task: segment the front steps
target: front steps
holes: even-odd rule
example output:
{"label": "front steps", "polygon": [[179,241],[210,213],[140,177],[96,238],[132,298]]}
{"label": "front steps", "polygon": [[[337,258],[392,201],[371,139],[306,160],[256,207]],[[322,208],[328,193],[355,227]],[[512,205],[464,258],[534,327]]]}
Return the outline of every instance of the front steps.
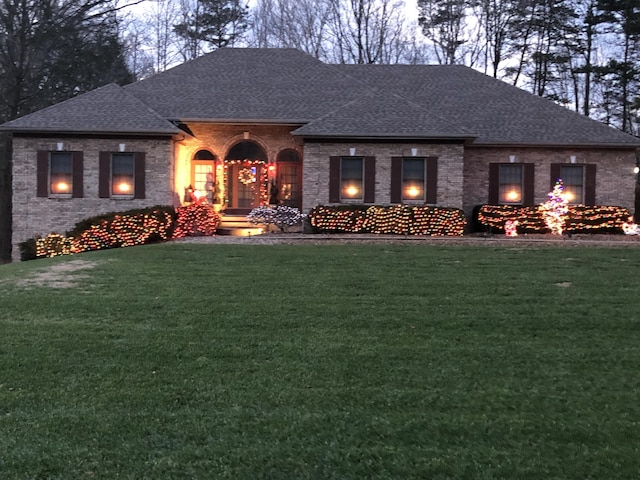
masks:
{"label": "front steps", "polygon": [[248,222],[246,215],[228,215],[221,211],[221,221],[216,233],[219,235],[234,236],[248,236],[259,235],[265,232],[263,230],[255,225]]}

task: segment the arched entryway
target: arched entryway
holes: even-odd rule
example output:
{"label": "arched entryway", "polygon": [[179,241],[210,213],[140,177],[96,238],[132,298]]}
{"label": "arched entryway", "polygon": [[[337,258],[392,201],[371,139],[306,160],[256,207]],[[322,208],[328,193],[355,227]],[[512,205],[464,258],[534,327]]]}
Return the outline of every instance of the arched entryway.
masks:
{"label": "arched entryway", "polygon": [[227,209],[239,212],[249,211],[265,202],[267,198],[267,178],[265,165],[267,161],[267,155],[263,148],[255,142],[250,140],[243,140],[231,147],[224,160],[226,205]]}
{"label": "arched entryway", "polygon": [[292,207],[301,208],[302,200],[302,163],[299,153],[294,149],[289,148],[279,152],[276,159],[276,175],[277,199],[279,203]]}

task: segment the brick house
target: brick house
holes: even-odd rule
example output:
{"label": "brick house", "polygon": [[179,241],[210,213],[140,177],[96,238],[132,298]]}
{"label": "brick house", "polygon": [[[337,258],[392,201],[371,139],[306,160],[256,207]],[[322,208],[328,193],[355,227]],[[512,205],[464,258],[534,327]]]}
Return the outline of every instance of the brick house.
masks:
{"label": "brick house", "polygon": [[469,215],[475,206],[484,203],[524,205],[542,203],[558,177],[562,177],[575,203],[620,205],[633,210],[636,153],[640,140],[464,66],[406,65],[328,65],[294,49],[222,49],[125,87],[111,84],[2,125],[0,129],[13,132],[13,257],[18,257],[17,243],[33,236],[68,230],[79,220],[101,213],[157,205],[179,205],[190,199],[191,190],[202,192],[225,211],[245,212],[262,203],[275,200],[307,211],[320,204],[426,204],[461,208]]}

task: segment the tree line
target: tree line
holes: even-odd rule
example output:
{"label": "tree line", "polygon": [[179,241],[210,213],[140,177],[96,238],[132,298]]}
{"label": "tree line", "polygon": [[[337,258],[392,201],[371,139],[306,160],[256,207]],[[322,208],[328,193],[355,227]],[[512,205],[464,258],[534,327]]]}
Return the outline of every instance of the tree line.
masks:
{"label": "tree line", "polygon": [[[251,7],[240,0],[61,0],[0,0],[0,124],[111,82],[124,84],[143,78],[216,49],[231,46],[298,48],[327,63],[391,64],[396,63],[415,64],[430,63],[467,65],[635,135],[640,124],[640,47],[640,0],[417,0],[417,15],[408,15],[403,0],[255,0]],[[9,259],[11,222],[11,146],[9,136],[0,134],[0,261]]]}

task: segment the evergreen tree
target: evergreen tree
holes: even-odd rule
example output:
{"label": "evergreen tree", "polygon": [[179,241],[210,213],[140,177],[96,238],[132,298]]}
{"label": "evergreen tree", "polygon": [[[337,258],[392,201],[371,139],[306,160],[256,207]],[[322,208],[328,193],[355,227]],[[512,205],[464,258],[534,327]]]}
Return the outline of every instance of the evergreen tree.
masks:
{"label": "evergreen tree", "polygon": [[187,1],[182,5],[185,12],[184,21],[174,26],[174,30],[185,42],[184,53],[185,59],[192,59],[207,51],[232,45],[243,36],[248,27],[248,7],[241,5],[240,0],[195,0],[195,4],[191,4]]}

